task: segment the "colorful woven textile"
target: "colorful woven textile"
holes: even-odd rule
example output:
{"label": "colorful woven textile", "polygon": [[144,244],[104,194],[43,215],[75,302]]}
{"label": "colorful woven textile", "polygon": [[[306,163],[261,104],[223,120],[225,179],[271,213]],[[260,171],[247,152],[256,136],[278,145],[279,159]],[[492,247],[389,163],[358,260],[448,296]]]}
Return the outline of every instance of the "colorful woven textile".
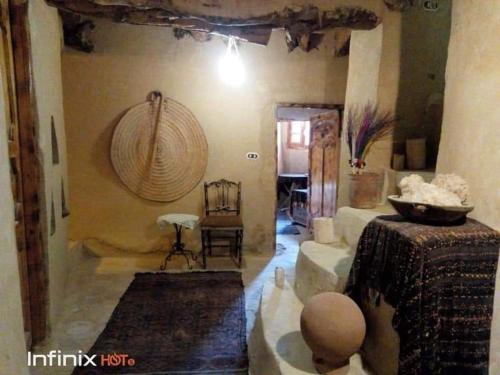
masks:
{"label": "colorful woven textile", "polygon": [[447,226],[429,226],[406,222],[399,216],[380,216],[367,225],[360,239],[345,292],[358,302],[375,292],[383,294],[386,301],[395,307],[393,325],[400,337],[399,375],[451,374],[472,375],[488,373],[490,329],[493,310],[495,279],[500,243],[500,233],[472,219],[468,219],[463,225]]}

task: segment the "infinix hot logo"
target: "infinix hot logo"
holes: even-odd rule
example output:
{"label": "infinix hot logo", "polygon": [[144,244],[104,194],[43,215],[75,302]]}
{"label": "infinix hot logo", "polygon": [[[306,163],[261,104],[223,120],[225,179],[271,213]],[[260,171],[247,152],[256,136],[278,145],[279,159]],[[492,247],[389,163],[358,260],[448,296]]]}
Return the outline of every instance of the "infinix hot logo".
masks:
{"label": "infinix hot logo", "polygon": [[102,366],[114,367],[119,366],[133,366],[135,365],[135,361],[134,359],[129,357],[129,355],[125,354],[104,354],[100,356],[101,367]]}
{"label": "infinix hot logo", "polygon": [[97,355],[88,355],[79,350],[77,354],[64,354],[59,350],[53,350],[46,354],[34,354],[29,351],[28,354],[28,366],[32,367],[39,366],[47,367],[58,366],[85,366],[83,367],[92,366],[97,367]]}
{"label": "infinix hot logo", "polygon": [[88,366],[99,367],[134,366],[136,361],[127,354],[116,354],[118,353],[95,355],[88,355],[79,350],[77,354],[65,354],[60,350],[53,350],[46,354],[34,354],[29,351],[28,354],[28,367],[42,366],[45,367],[59,366],[90,367]]}

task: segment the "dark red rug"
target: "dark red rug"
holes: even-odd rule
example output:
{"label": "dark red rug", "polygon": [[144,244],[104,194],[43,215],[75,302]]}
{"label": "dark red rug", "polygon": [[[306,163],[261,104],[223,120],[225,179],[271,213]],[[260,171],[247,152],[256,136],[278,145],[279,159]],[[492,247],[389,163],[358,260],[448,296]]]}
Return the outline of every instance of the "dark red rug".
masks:
{"label": "dark red rug", "polygon": [[248,366],[244,288],[240,272],[190,272],[188,273],[138,273],[115,309],[107,325],[89,352],[89,356],[95,355],[94,360],[98,366],[83,366],[75,368],[73,375],[108,374],[160,375],[167,374],[248,374]]}

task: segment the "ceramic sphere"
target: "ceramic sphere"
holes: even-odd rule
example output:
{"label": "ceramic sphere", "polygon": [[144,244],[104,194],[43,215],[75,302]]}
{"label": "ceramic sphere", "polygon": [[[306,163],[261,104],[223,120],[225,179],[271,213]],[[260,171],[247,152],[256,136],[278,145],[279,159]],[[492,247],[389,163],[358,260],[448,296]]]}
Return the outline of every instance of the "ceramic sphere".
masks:
{"label": "ceramic sphere", "polygon": [[339,293],[329,292],[319,294],[309,299],[301,314],[301,331],[305,341],[312,351],[315,357],[327,362],[335,366],[344,366],[348,361],[350,356],[357,352],[363,343],[366,331],[366,325],[364,317],[361,310],[351,298]]}

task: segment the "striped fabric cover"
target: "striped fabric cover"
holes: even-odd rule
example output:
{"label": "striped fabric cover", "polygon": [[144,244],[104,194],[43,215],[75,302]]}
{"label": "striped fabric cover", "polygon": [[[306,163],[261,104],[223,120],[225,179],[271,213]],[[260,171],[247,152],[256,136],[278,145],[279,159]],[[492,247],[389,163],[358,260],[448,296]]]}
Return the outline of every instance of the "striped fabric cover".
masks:
{"label": "striped fabric cover", "polygon": [[345,292],[359,303],[361,299],[380,294],[396,309],[393,324],[400,337],[399,375],[452,374],[471,375],[488,374],[489,345],[494,296],[495,278],[500,246],[500,233],[472,219],[468,219],[463,225],[447,226],[429,226],[406,222],[399,216],[379,216],[366,226],[361,236]]}

